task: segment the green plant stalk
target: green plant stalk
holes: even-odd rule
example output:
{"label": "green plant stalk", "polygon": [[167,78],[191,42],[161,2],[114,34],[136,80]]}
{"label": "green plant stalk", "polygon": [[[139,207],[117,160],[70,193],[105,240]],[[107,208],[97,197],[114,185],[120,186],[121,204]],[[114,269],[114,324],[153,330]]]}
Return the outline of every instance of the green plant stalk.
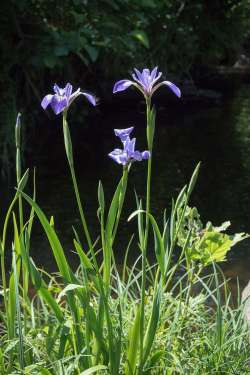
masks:
{"label": "green plant stalk", "polygon": [[81,201],[77,182],[74,167],[73,155],[72,144],[69,130],[67,122],[67,110],[64,110],[63,115],[63,127],[64,139],[66,155],[68,160],[70,170],[74,189],[76,199],[80,215],[84,233],[85,234],[89,249],[90,249],[93,260],[95,263],[96,268],[97,264],[93,248],[93,244],[89,233],[87,224],[83,210]]}
{"label": "green plant stalk", "polygon": [[[5,264],[5,245],[7,228],[11,212],[16,202],[18,196],[16,193],[15,196],[13,200],[10,205],[6,215],[4,225],[2,237],[2,240],[0,244],[1,246],[0,253],[1,251],[1,272],[3,288],[4,301],[4,305],[6,313],[8,312],[8,306],[7,285],[6,275]],[[8,335],[8,339],[11,339],[10,335],[9,324],[9,318],[7,315]]]}
{"label": "green plant stalk", "polygon": [[24,346],[22,329],[21,314],[20,303],[18,285],[18,279],[16,263],[16,258],[15,251],[13,248],[13,264],[15,292],[16,311],[17,317],[18,330],[19,344],[19,361],[20,367],[23,373],[23,371],[25,366],[24,357]]}
{"label": "green plant stalk", "polygon": [[122,187],[121,192],[119,199],[119,205],[116,220],[115,226],[112,235],[112,245],[113,245],[116,235],[120,219],[121,214],[123,207],[126,192],[128,177],[128,168],[126,165],[123,169],[122,183]]}
{"label": "green plant stalk", "polygon": [[152,156],[154,133],[154,129],[152,129],[153,124],[151,120],[151,98],[146,98],[146,106],[147,128],[147,134],[148,148],[150,152],[150,158],[148,159],[147,178],[146,206],[146,219],[144,239],[143,247],[142,252],[142,271],[141,292],[141,296],[140,331],[140,357],[139,355],[140,360],[139,365],[139,375],[143,373],[143,351],[144,331],[145,309],[144,305],[145,303],[146,274],[147,257],[146,259],[149,229],[150,198],[151,194],[151,185],[152,163]]}
{"label": "green plant stalk", "polygon": [[[110,251],[114,267],[117,270],[115,258],[113,250],[113,246],[118,228],[119,222],[120,222],[120,218],[122,211],[125,197],[127,188],[128,174],[128,168],[126,165],[123,170],[122,183],[121,194],[120,192],[119,201],[118,211],[117,213],[116,220],[113,232],[112,233],[112,237],[110,247]],[[110,280],[110,275],[109,278]]]}

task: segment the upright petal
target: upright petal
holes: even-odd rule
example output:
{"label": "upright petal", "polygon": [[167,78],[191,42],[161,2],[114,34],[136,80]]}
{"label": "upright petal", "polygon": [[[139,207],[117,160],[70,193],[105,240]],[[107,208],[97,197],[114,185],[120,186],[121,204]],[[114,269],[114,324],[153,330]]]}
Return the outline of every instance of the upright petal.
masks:
{"label": "upright petal", "polygon": [[61,88],[56,84],[55,83],[53,89],[56,94],[62,96],[65,94],[65,88]]}
{"label": "upright petal", "polygon": [[133,74],[132,75],[134,79],[139,81],[140,83],[142,79],[142,74],[138,69],[134,68],[134,70],[136,74],[137,75]]}
{"label": "upright petal", "polygon": [[51,101],[53,97],[53,95],[49,94],[47,95],[43,98],[43,99],[41,103],[42,108],[45,110],[47,107],[47,106],[51,104]]}
{"label": "upright petal", "polygon": [[133,85],[133,82],[131,80],[123,79],[125,80],[121,80],[117,82],[116,82],[113,88],[113,93],[114,93],[126,90],[126,89],[132,85]]}
{"label": "upright petal", "polygon": [[158,71],[158,67],[153,68],[155,69],[152,69],[150,76],[151,74],[151,78],[153,81],[156,77]]}
{"label": "upright petal", "polygon": [[180,98],[181,96],[181,92],[179,88],[173,83],[169,81],[164,81],[160,84],[163,85],[165,85],[169,87],[174,93],[176,96]]}
{"label": "upright petal", "polygon": [[65,97],[66,95],[68,102],[69,100],[69,99],[72,93],[72,85],[69,83],[67,83],[64,90],[65,92]]}
{"label": "upright petal", "polygon": [[127,153],[129,157],[133,157],[133,154],[135,150],[135,146],[136,138],[134,138],[131,140],[128,138],[127,138],[124,144],[124,149]]}
{"label": "upright petal", "polygon": [[90,93],[82,92],[82,93],[93,106],[96,106],[97,102],[95,96],[91,95]]}

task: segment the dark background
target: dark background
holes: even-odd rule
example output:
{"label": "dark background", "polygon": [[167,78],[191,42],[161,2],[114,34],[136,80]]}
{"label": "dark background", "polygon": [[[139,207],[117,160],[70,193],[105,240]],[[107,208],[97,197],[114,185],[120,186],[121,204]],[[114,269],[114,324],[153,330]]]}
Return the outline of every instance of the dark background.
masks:
{"label": "dark background", "polygon": [[[222,65],[231,67],[243,58],[243,64],[247,62],[249,49],[250,21],[249,23],[250,5],[249,0],[238,1],[234,0],[193,1],[177,0],[59,0],[2,0],[0,7],[0,55],[1,65],[0,74],[1,92],[0,113],[0,157],[2,177],[10,177],[13,164],[13,126],[18,111],[22,111],[24,132],[23,143],[26,154],[34,151],[34,139],[39,133],[39,144],[46,148],[47,138],[50,134],[51,121],[57,121],[48,114],[44,115],[40,108],[40,102],[43,96],[51,91],[54,81],[63,86],[70,81],[76,88],[89,89],[102,99],[98,114],[108,110],[107,105],[112,103],[112,86],[115,80],[128,76],[133,67],[141,68],[159,66],[170,81],[172,79],[188,92],[190,87],[215,86],[212,78],[215,69]],[[89,111],[88,105],[81,105],[75,114],[75,122]],[[36,131],[41,125],[43,132]]]}

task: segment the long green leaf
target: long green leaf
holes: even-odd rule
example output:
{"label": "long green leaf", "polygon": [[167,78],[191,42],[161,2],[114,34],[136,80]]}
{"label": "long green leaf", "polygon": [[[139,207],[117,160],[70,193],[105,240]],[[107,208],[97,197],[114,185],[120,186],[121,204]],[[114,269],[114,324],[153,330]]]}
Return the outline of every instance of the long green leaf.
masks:
{"label": "long green leaf", "polygon": [[111,203],[108,214],[106,226],[106,234],[107,238],[111,238],[115,223],[116,217],[118,211],[119,205],[119,199],[121,191],[123,179],[122,177],[119,182],[113,197]]}
{"label": "long green leaf", "polygon": [[28,195],[22,192],[21,193],[22,195],[27,201],[34,209],[45,231],[55,258],[57,264],[60,272],[63,278],[68,282],[72,282],[72,275],[62,247],[57,235],[54,229],[50,224],[42,210],[39,207]]}
{"label": "long green leaf", "polygon": [[95,366],[94,366],[80,373],[80,375],[90,375],[96,373],[97,371],[106,370],[107,368],[107,366],[101,365],[97,365]]}
{"label": "long green leaf", "polygon": [[128,375],[134,375],[135,373],[137,357],[137,353],[139,348],[140,330],[140,316],[141,308],[139,303],[137,306],[134,323],[130,330],[127,354],[127,364],[125,370],[125,374]]}
{"label": "long green leaf", "polygon": [[151,314],[146,331],[143,346],[144,350],[143,355],[143,365],[145,364],[150,353],[154,340],[156,333],[157,328],[160,315],[160,310],[162,293],[161,280],[154,296],[153,305]]}

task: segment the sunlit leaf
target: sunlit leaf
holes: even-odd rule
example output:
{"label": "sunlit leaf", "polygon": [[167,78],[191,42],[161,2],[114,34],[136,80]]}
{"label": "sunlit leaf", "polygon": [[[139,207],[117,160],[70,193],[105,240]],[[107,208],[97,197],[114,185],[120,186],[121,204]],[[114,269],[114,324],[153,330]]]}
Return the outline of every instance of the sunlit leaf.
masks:
{"label": "sunlit leaf", "polygon": [[144,31],[140,30],[136,30],[132,32],[132,36],[139,41],[140,41],[143,46],[148,49],[150,48],[149,40],[147,35]]}

